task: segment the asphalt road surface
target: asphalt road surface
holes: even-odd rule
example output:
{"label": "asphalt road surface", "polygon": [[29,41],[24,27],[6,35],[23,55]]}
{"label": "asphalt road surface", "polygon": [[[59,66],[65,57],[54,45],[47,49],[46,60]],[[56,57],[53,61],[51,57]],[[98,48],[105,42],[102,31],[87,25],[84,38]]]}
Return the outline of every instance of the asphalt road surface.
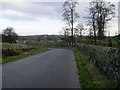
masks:
{"label": "asphalt road surface", "polygon": [[2,67],[2,84],[3,88],[80,88],[78,76],[77,70],[74,53],[70,50],[66,49],[52,49],[48,51],[43,53],[31,56],[23,59],[8,63],[9,64],[4,64]]}

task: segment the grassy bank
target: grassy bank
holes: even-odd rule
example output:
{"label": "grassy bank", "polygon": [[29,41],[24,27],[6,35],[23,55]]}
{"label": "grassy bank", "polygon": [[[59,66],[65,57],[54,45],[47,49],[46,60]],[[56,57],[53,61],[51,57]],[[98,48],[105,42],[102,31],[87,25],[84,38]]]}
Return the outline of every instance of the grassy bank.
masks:
{"label": "grassy bank", "polygon": [[80,78],[79,76],[80,82],[81,89],[82,88],[115,88],[116,87],[114,83],[113,84],[112,80],[108,80],[105,76],[102,75],[94,64],[85,56],[76,48],[73,48],[74,53],[75,53],[77,64],[79,74]]}
{"label": "grassy bank", "polygon": [[21,59],[26,57],[32,55],[43,52],[48,50],[48,48],[44,48],[40,47],[42,48],[35,48],[25,52],[22,52],[18,55],[14,56],[10,56],[3,58],[2,57],[2,62],[0,62],[0,63],[4,64],[9,62]]}

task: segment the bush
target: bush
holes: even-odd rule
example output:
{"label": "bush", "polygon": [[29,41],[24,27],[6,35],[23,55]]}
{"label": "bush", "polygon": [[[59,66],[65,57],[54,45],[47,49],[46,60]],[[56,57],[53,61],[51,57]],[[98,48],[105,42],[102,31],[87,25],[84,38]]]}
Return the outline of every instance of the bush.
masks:
{"label": "bush", "polygon": [[18,51],[14,49],[8,49],[10,48],[6,49],[2,49],[2,56],[3,58],[9,56],[19,55],[19,51]]}
{"label": "bush", "polygon": [[7,49],[2,49],[2,57],[4,58],[10,56],[14,56],[18,55],[22,52],[26,52],[34,48],[26,48],[14,49],[10,48],[12,49],[9,48]]}

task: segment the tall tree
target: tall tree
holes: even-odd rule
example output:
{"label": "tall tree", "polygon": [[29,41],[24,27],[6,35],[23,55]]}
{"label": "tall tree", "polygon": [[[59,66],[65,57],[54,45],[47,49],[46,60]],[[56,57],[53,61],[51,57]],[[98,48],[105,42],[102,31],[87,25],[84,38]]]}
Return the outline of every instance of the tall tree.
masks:
{"label": "tall tree", "polygon": [[103,39],[105,35],[104,34],[107,22],[111,20],[115,15],[115,5],[110,3],[111,2],[106,2],[102,0],[98,0],[100,1],[97,1],[96,6],[97,14],[96,23],[97,21],[98,33],[98,37],[99,39]]}
{"label": "tall tree", "polygon": [[87,17],[89,25],[92,25],[94,33],[94,38],[95,36],[94,40],[95,38],[95,44],[96,42],[96,36],[98,36],[99,40],[103,39],[104,38],[104,34],[107,22],[111,20],[115,15],[115,5],[110,3],[111,2],[106,2],[103,0],[94,0],[90,2],[88,10],[89,14],[89,16]]}
{"label": "tall tree", "polygon": [[77,20],[75,19],[79,17],[79,16],[77,12],[76,11],[76,7],[78,3],[77,1],[73,0],[66,0],[68,1],[64,2],[63,7],[63,11],[64,11],[63,15],[64,19],[67,23],[71,31],[72,43],[73,45],[74,35],[74,22]]}
{"label": "tall tree", "polygon": [[96,30],[97,32],[96,27],[97,27],[96,22],[96,17],[95,16],[97,12],[96,13],[96,8],[95,7],[96,3],[97,2],[93,1],[91,2],[90,2],[88,10],[89,14],[88,18],[87,16],[88,20],[88,25],[92,25],[93,31],[94,31],[94,35],[95,45],[96,43]]}
{"label": "tall tree", "polygon": [[9,27],[5,29],[2,34],[2,42],[15,43],[17,42],[15,41],[19,38],[18,37],[17,33],[15,33],[12,27]]}

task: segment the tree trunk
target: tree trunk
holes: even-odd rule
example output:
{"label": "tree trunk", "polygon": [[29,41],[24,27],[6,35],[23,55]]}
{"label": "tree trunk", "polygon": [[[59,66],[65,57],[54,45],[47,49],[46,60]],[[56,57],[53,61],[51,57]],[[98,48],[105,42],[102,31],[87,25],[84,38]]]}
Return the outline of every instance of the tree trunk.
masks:
{"label": "tree trunk", "polygon": [[94,20],[93,22],[93,26],[94,34],[95,46],[97,44],[96,39],[96,31],[94,23]]}
{"label": "tree trunk", "polygon": [[73,9],[71,9],[71,27],[72,25],[71,33],[72,45],[73,46],[74,39],[73,32]]}

